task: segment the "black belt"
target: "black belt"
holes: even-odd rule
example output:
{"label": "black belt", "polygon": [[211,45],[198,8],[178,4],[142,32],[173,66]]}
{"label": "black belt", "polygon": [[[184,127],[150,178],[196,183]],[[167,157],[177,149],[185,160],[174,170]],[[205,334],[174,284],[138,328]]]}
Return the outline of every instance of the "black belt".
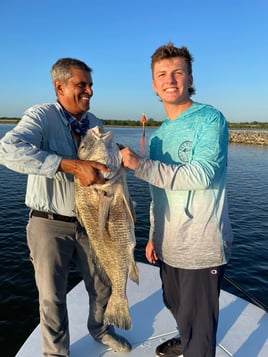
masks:
{"label": "black belt", "polygon": [[76,222],[77,220],[77,218],[76,217],[72,217],[66,216],[61,215],[48,212],[44,212],[35,210],[32,210],[31,215],[32,216],[49,219],[54,220],[69,222]]}

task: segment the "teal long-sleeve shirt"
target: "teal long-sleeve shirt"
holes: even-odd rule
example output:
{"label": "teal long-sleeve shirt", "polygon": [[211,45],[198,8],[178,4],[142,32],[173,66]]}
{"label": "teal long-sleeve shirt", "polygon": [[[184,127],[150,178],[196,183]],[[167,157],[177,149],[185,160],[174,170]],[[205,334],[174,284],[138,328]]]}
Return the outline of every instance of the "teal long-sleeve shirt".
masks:
{"label": "teal long-sleeve shirt", "polygon": [[[73,159],[77,159],[77,143],[72,133],[70,125],[66,119],[60,105],[57,102],[53,104],[45,104],[33,106],[26,111],[17,125],[0,140],[0,163],[10,169],[23,174],[28,174],[27,187],[25,201],[26,205],[32,209],[59,214],[67,216],[74,216],[74,188],[73,175],[66,173],[57,171],[62,158]],[[84,114],[89,120],[89,128],[93,127],[97,125],[102,127],[102,122],[92,114],[88,112]]]}
{"label": "teal long-sleeve shirt", "polygon": [[226,264],[230,258],[233,236],[228,211],[228,206],[226,194],[227,157],[228,149],[228,130],[226,120],[220,112],[211,106],[194,102],[192,106],[173,121],[166,119],[160,127],[152,135],[149,143],[150,155],[149,159],[142,159],[135,173],[137,177],[149,182],[152,201],[150,209],[150,235],[149,239],[153,241],[159,258],[171,266],[187,269],[199,269]]}

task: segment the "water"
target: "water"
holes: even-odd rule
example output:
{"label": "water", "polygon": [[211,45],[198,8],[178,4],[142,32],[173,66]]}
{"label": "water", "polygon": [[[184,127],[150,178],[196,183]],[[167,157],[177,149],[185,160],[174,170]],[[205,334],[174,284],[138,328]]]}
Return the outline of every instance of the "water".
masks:
{"label": "water", "polygon": [[[240,288],[238,291],[229,284],[224,283],[224,289],[243,297],[243,291],[247,293],[247,299],[253,296],[263,305],[268,306],[268,246],[267,242],[268,234],[268,188],[267,184],[268,164],[268,147],[234,144],[229,144],[229,151],[228,196],[231,220],[235,238],[232,258],[227,268],[226,276]],[[0,243],[0,264],[1,268],[0,277],[1,290],[0,299],[0,339],[2,351],[7,351],[4,357],[14,357],[17,351],[29,334],[39,322],[37,293],[34,281],[34,275],[32,266],[29,260],[25,234],[25,228],[27,221],[28,210],[24,205],[24,197],[26,181],[26,176],[15,173],[0,166],[0,202],[1,220]],[[132,173],[128,171],[128,183],[133,200],[137,202],[136,212],[137,216],[136,227],[137,246],[135,254],[137,260],[145,262],[144,251],[148,236],[149,226],[149,204],[150,198],[147,184],[135,178]],[[142,155],[146,150],[142,148],[141,128],[113,128],[116,140],[122,144],[130,146]],[[81,278],[79,273],[72,264],[69,282],[69,288],[73,287]],[[2,125],[0,127],[0,137],[14,125]],[[146,128],[145,142],[153,129]]]}

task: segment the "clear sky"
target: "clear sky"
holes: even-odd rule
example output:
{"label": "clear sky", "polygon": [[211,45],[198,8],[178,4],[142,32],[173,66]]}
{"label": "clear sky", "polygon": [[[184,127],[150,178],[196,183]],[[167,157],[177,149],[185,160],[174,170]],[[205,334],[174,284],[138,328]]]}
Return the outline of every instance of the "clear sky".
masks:
{"label": "clear sky", "polygon": [[229,122],[257,121],[268,122],[268,92],[267,88],[268,76],[268,0],[82,0],[0,0],[0,117],[20,117],[24,110],[31,105],[55,101],[55,96],[50,77],[51,66],[61,57],[73,57],[81,59],[93,68],[94,96],[91,101],[91,111],[100,118],[140,120],[143,112],[149,118],[163,121],[165,114],[161,104],[151,88],[150,58],[157,47],[171,41],[177,46],[186,45],[194,57],[193,71],[196,93],[193,100],[211,104],[221,110]]}

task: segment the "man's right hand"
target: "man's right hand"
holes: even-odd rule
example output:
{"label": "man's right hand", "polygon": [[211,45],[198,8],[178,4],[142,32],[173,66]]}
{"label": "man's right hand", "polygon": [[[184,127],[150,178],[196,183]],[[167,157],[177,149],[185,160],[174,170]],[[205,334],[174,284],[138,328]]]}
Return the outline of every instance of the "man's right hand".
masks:
{"label": "man's right hand", "polygon": [[157,262],[158,258],[155,250],[154,243],[152,241],[148,241],[147,246],[146,244],[146,249],[145,251],[147,260],[152,264],[155,264]]}
{"label": "man's right hand", "polygon": [[108,172],[111,170],[105,166],[105,165],[95,161],[81,160],[62,159],[59,167],[59,171],[67,172],[72,174],[79,179],[81,186],[88,186],[92,184],[104,184],[105,180],[101,174],[101,172]]}

